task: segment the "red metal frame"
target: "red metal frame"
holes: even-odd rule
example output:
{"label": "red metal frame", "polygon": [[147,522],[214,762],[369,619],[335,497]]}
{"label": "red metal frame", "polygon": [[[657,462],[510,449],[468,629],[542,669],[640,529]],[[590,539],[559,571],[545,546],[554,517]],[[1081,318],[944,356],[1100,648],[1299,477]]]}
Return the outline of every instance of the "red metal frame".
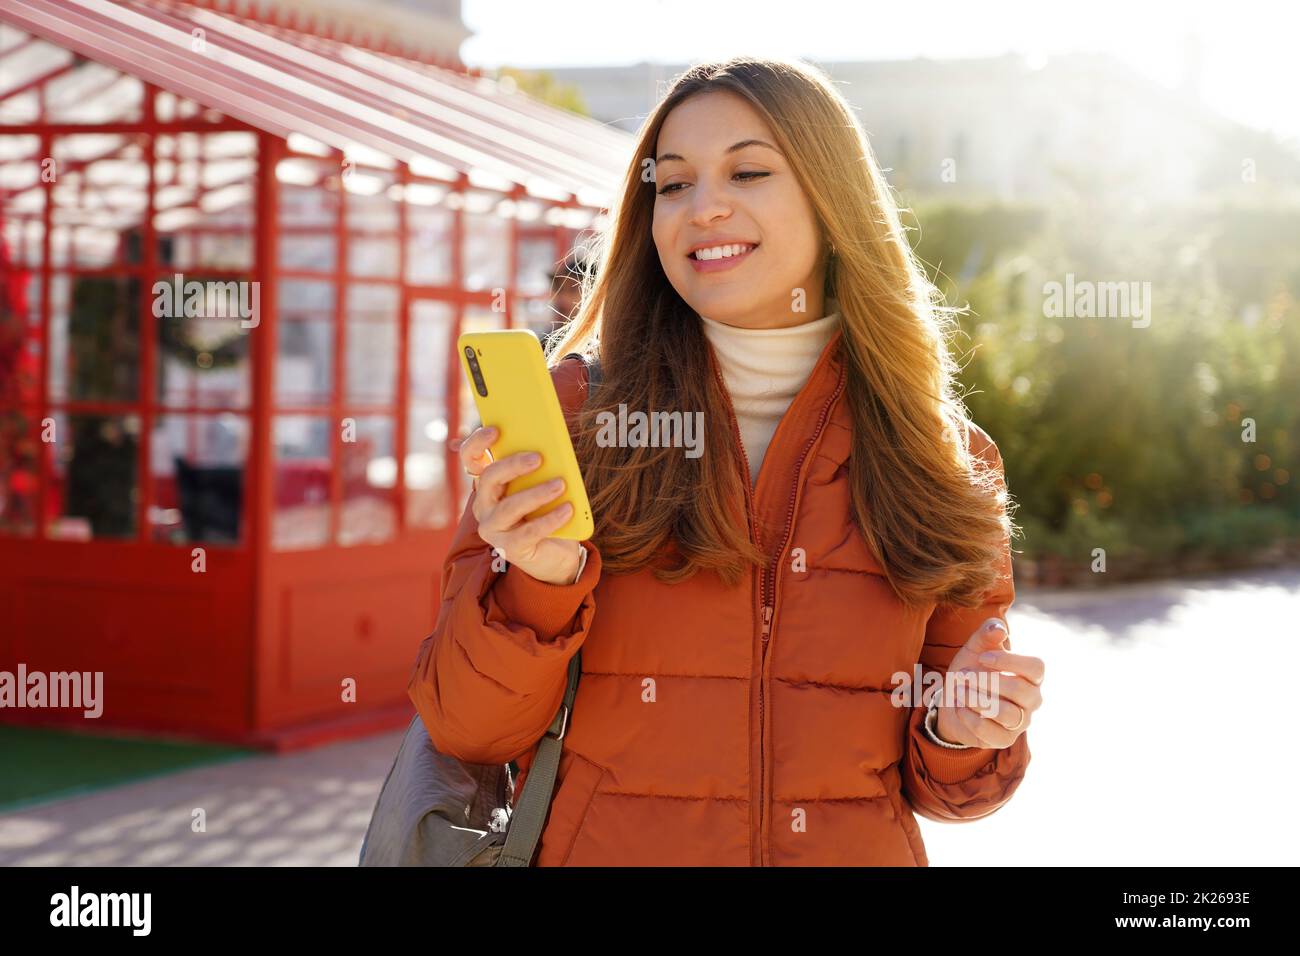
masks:
{"label": "red metal frame", "polygon": [[[148,179],[142,234],[141,258],[143,267],[140,302],[141,364],[138,382],[140,405],[141,436],[138,444],[137,485],[139,496],[136,515],[138,538],[147,539],[150,535],[150,518],[153,492],[152,467],[152,440],[155,406],[159,399],[154,380],[157,360],[157,319],[154,315],[149,296],[143,294],[159,273],[156,226],[154,221],[156,192],[155,136],[148,136],[145,141],[144,158]],[[156,88],[146,83],[143,102],[144,120],[147,124],[157,123],[154,108]]]}
{"label": "red metal frame", "polygon": [[[0,537],[0,563],[15,570],[0,580],[0,667],[22,660],[30,670],[104,669],[108,710],[100,725],[289,748],[409,720],[405,684],[415,647],[436,619],[441,558],[467,491],[454,455],[445,451],[443,487],[450,521],[439,529],[412,526],[407,489],[413,306],[428,299],[450,306],[444,389],[448,438],[460,432],[459,362],[454,345],[470,306],[491,306],[494,291],[465,289],[467,224],[462,199],[475,184],[463,159],[481,153],[483,123],[496,123],[512,137],[538,136],[540,154],[570,150],[576,170],[595,170],[580,120],[508,99],[485,101],[477,118],[467,78],[378,56],[351,68],[361,86],[347,93],[359,103],[378,104],[384,88],[408,105],[417,87],[432,89],[428,116],[410,117],[410,136],[446,136],[455,178],[440,181],[411,172],[414,141],[356,122],[356,141],[389,144],[396,190],[433,182],[462,197],[449,214],[450,275],[444,285],[409,281],[410,219],[405,196],[397,197],[396,278],[351,275],[348,194],[340,187],[333,229],[336,259],[333,271],[278,267],[279,238],[302,229],[281,226],[279,163],[295,156],[280,126],[264,128],[212,108],[243,103],[212,103],[197,117],[158,119],[158,96],[164,91],[193,98],[194,76],[135,73],[145,79],[139,119],[101,124],[48,122],[47,83],[77,66],[50,70],[19,87],[40,90],[38,123],[0,129],[0,135],[38,136],[40,158],[54,155],[60,137],[106,133],[141,138],[147,172],[138,261],[125,261],[120,245],[109,266],[81,266],[71,232],[64,264],[53,265],[56,183],[40,182],[43,209],[23,222],[40,222],[40,264],[25,263],[40,288],[38,403],[17,406],[40,421],[51,415],[135,416],[139,420],[134,537],[77,541],[52,539],[48,504],[55,490],[51,448],[37,455],[35,533]],[[250,270],[201,269],[205,277],[260,282],[260,324],[249,332],[249,405],[203,405],[193,384],[179,403],[158,391],[159,325],[146,290],[160,273],[158,135],[249,133],[257,142],[249,227],[200,222],[175,233],[196,244],[202,236],[251,232],[253,256]],[[190,434],[205,417],[235,413],[247,422],[241,533],[235,546],[157,540],[153,523],[153,427],[164,417],[190,415]],[[142,282],[135,400],[51,397],[52,339],[52,287],[58,277],[136,277]],[[293,551],[276,548],[276,416],[327,416],[331,424],[327,544]],[[281,280],[330,281],[335,291],[331,393],[325,404],[277,404],[275,392]],[[339,545],[346,495],[341,419],[376,415],[391,422],[395,477],[389,495],[395,520],[390,541]],[[347,395],[348,292],[356,284],[393,286],[397,293],[395,391],[387,403],[352,402]],[[14,0],[0,19],[43,30],[0,54],[50,41],[122,70],[121,53],[96,57],[95,42],[78,25],[104,23],[92,0]],[[549,296],[521,294],[518,285],[520,242],[550,234],[557,262],[569,250],[578,230],[512,218],[508,232],[505,323],[518,325],[520,303]],[[300,78],[315,76],[316,57],[339,53],[339,37],[294,37],[310,55],[273,60],[279,49],[233,29],[211,37]],[[584,171],[564,199],[536,199],[522,181],[496,192],[501,198],[598,213],[576,197],[597,181]],[[156,0],[122,0],[134,14],[156,15],[160,31],[185,25],[193,6]],[[95,196],[84,172],[121,156],[129,141],[92,158],[70,161],[60,172],[82,172],[76,203]],[[496,170],[515,168],[521,176],[556,175],[554,167],[526,155],[508,156],[494,143]],[[75,713],[10,709],[3,718],[30,723],[81,722]],[[201,148],[191,204],[205,198],[206,148]],[[299,132],[316,136],[347,125],[310,117]],[[338,683],[349,676],[358,682],[358,703],[342,703]],[[453,109],[466,111],[466,132],[433,115]],[[0,191],[0,226],[20,190]],[[192,572],[192,548],[206,548],[207,572]],[[277,42],[290,37],[287,25],[260,25]],[[119,38],[148,48],[150,33],[141,30]],[[585,128],[607,150],[609,134]],[[327,84],[333,94],[348,88],[336,77]],[[239,6],[208,2],[210,11]],[[260,28],[246,17],[240,30]]]}

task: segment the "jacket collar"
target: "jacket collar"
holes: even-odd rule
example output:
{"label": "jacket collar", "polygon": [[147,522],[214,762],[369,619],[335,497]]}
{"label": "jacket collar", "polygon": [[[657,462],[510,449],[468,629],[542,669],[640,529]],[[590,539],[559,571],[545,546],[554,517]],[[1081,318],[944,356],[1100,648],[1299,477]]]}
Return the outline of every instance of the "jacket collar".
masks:
{"label": "jacket collar", "polygon": [[[781,534],[797,501],[802,477],[811,457],[818,452],[818,445],[829,432],[836,433],[835,453],[846,460],[849,452],[849,443],[839,427],[828,427],[843,404],[842,399],[846,379],[844,359],[841,352],[842,330],[837,330],[823,350],[809,377],[778,424],[759,470],[757,484],[750,489],[750,501],[761,536],[760,545],[766,548],[781,545],[772,539]],[[710,346],[710,364],[722,390],[728,414],[725,426],[731,429],[736,452],[736,467],[743,472],[742,478],[747,488],[752,484],[745,468],[739,431],[734,422],[734,409],[714,353]]]}

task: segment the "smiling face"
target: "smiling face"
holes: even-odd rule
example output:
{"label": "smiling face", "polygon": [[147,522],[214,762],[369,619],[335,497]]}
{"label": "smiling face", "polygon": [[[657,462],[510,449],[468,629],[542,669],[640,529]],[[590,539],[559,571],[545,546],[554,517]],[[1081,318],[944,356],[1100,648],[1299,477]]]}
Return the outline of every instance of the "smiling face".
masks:
{"label": "smiling face", "polygon": [[[743,98],[725,90],[694,95],[674,108],[663,123],[657,140],[652,234],[664,272],[679,295],[696,313],[721,323],[746,328],[792,327],[824,315],[825,245],[812,206],[761,114]],[[803,311],[795,312],[795,289],[804,289]]]}

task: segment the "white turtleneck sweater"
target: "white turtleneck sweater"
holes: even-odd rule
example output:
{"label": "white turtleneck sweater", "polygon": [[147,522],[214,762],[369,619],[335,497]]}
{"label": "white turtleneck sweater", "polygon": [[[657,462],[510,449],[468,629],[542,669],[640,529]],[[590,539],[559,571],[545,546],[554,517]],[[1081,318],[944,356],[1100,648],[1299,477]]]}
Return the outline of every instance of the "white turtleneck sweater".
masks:
{"label": "white turtleneck sweater", "polygon": [[781,419],[807,380],[826,346],[839,327],[840,317],[836,301],[832,298],[826,303],[830,313],[822,318],[791,327],[768,329],[750,329],[727,325],[701,316],[704,332],[713,347],[731,397],[752,479],[755,483],[768,446]]}

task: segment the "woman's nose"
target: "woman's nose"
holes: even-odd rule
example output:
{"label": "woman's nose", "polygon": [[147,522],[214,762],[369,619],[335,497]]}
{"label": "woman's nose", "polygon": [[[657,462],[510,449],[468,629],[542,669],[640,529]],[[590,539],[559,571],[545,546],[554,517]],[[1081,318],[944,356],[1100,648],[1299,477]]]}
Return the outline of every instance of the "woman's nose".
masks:
{"label": "woman's nose", "polygon": [[702,225],[724,218],[731,213],[731,206],[725,195],[721,190],[700,181],[693,190],[692,201],[691,218],[693,224]]}

